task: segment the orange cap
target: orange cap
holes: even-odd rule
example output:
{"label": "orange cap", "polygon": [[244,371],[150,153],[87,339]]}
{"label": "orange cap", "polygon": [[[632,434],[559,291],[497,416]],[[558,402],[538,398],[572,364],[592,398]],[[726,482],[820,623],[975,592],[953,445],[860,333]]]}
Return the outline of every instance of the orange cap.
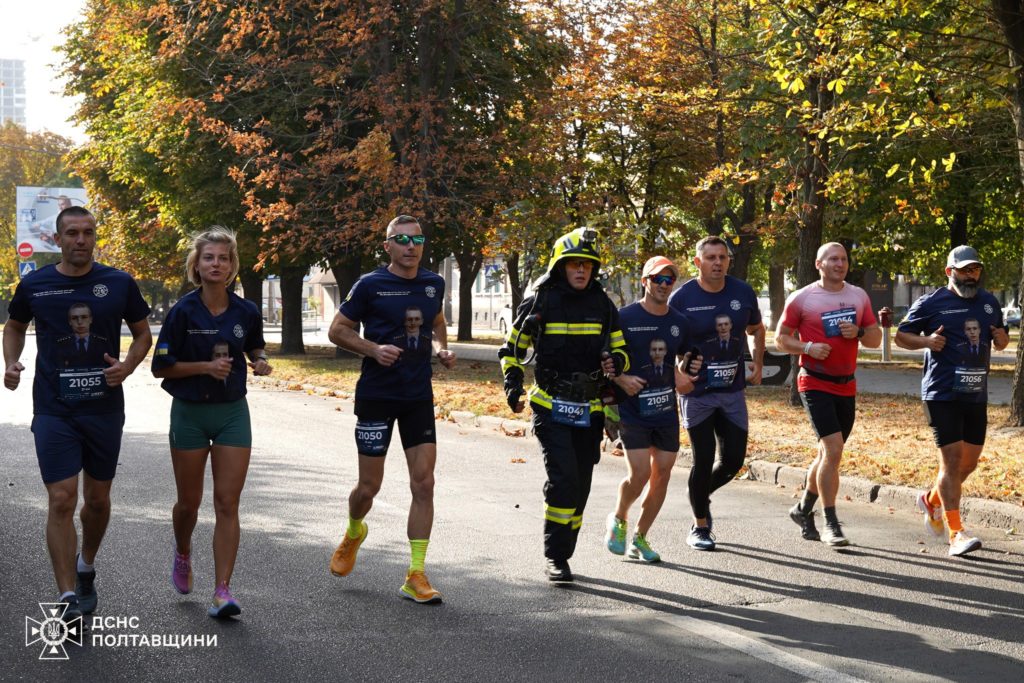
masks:
{"label": "orange cap", "polygon": [[647,260],[642,269],[642,279],[647,279],[649,276],[657,274],[666,268],[671,269],[676,278],[679,279],[679,271],[673,262],[665,256],[654,256]]}

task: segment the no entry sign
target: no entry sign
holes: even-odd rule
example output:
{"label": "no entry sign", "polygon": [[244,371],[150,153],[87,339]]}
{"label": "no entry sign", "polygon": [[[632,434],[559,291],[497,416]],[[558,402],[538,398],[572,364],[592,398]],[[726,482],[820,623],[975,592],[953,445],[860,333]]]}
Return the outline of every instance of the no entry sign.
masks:
{"label": "no entry sign", "polygon": [[29,258],[33,255],[34,251],[33,246],[28,242],[23,242],[18,245],[17,250],[19,256],[23,258]]}

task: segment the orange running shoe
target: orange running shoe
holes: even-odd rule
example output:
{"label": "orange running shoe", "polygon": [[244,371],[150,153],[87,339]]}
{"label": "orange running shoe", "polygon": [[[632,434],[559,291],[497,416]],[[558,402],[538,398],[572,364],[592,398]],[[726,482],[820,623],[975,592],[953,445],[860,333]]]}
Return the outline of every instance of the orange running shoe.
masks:
{"label": "orange running shoe", "polygon": [[346,576],[351,572],[355,564],[358,550],[368,533],[368,526],[364,520],[361,525],[361,535],[357,538],[350,538],[346,532],[343,539],[334,553],[330,565],[330,569],[331,573],[337,576]]}
{"label": "orange running shoe", "polygon": [[924,528],[936,537],[941,537],[945,535],[945,527],[942,508],[933,506],[928,501],[928,492],[926,491],[919,495],[917,502],[917,507],[924,515]]}
{"label": "orange running shoe", "polygon": [[430,603],[442,601],[442,594],[433,588],[423,571],[409,571],[406,578],[405,582],[400,590],[400,594],[404,597],[413,600],[418,603]]}

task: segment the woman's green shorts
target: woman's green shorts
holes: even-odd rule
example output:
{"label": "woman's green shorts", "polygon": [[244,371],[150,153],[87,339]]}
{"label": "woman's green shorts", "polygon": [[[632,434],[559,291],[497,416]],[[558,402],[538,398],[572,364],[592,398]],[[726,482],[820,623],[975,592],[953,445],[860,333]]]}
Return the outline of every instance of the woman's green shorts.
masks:
{"label": "woman's green shorts", "polygon": [[236,401],[217,403],[194,402],[176,398],[172,402],[169,437],[171,448],[182,450],[207,449],[211,444],[236,447],[251,448],[251,420],[245,397]]}

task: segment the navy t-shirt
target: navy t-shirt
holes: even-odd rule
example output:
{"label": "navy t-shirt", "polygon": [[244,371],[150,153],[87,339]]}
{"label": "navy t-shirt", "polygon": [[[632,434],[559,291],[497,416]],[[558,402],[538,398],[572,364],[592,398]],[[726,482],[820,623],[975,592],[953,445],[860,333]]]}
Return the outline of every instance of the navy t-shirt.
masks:
{"label": "navy t-shirt", "polygon": [[901,332],[930,335],[942,325],[946,344],[939,354],[925,348],[921,394],[923,400],[988,402],[987,382],[991,347],[991,326],[1005,328],[998,300],[990,293],[980,288],[974,298],[963,298],[946,287],[920,297],[913,305],[897,329]]}
{"label": "navy t-shirt", "polygon": [[623,422],[644,427],[660,427],[678,425],[674,370],[676,357],[685,354],[690,347],[689,322],[684,315],[670,308],[666,315],[654,315],[645,310],[637,301],[619,310],[619,321],[630,356],[630,367],[629,374],[638,376],[647,381],[646,387],[636,396],[627,398],[620,405],[620,415]]}
{"label": "navy t-shirt", "polygon": [[686,395],[694,398],[710,391],[739,391],[745,388],[745,375],[746,327],[762,322],[754,290],[745,281],[726,275],[723,290],[714,293],[703,291],[696,278],[686,282],[670,296],[668,305],[686,315],[690,323],[690,336],[703,357],[703,364],[693,391]]}
{"label": "navy t-shirt", "polygon": [[103,354],[119,359],[122,319],[133,324],[146,319],[150,310],[133,278],[125,272],[96,262],[88,274],[75,277],[63,276],[54,264],[45,266],[21,281],[9,306],[10,318],[26,324],[35,319],[37,350],[33,396],[35,414],[62,416],[123,413],[124,405],[122,386],[108,387],[101,371],[110,366]]}
{"label": "navy t-shirt", "polygon": [[363,324],[363,338],[381,345],[389,344],[402,348],[402,354],[392,366],[385,367],[369,356],[363,358],[361,374],[356,387],[356,398],[370,400],[432,400],[431,370],[433,322],[440,312],[445,292],[445,283],[442,277],[421,267],[414,278],[409,279],[393,274],[385,266],[361,276],[338,309],[347,319]]}
{"label": "navy t-shirt", "polygon": [[181,298],[169,311],[159,334],[152,363],[153,370],[170,367],[177,362],[206,362],[225,354],[232,359],[232,368],[227,378],[219,380],[208,374],[163,379],[161,387],[174,397],[188,401],[217,403],[239,400],[246,395],[247,361],[244,352],[265,348],[262,317],[257,305],[229,291],[227,309],[215,317],[201,300],[201,289],[196,289]]}

